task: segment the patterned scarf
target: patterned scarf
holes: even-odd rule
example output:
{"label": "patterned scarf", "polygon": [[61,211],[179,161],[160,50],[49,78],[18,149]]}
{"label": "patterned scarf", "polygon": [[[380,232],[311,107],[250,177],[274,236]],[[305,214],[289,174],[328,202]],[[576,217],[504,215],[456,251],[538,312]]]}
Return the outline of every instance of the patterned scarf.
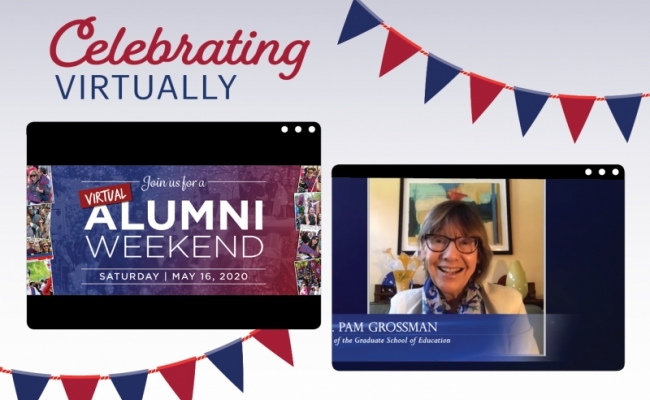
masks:
{"label": "patterned scarf", "polygon": [[[451,309],[449,305],[433,282],[430,276],[426,281],[423,287],[423,293],[422,304],[423,314],[452,314]],[[480,291],[480,286],[471,281],[467,287],[465,294],[460,304],[457,309],[457,314],[485,314],[485,308]]]}

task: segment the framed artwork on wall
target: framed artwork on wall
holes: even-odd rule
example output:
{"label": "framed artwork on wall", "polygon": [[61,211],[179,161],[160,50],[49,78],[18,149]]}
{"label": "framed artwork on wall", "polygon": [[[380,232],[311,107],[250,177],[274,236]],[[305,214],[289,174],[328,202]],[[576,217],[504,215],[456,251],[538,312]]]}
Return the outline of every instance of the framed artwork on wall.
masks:
{"label": "framed artwork on wall", "polygon": [[400,183],[400,215],[398,239],[398,254],[404,252],[410,254],[420,249],[417,238],[420,231],[420,226],[429,211],[439,203],[449,200],[458,200],[470,203],[476,207],[485,225],[492,250],[495,254],[512,254],[512,243],[510,209],[509,181],[505,179],[436,179],[403,178]]}

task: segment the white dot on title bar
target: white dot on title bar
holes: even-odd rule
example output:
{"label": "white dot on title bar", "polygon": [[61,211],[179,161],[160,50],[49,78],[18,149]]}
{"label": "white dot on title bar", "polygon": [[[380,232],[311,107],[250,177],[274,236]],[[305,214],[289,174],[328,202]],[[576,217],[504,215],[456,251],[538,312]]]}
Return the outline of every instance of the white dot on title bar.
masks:
{"label": "white dot on title bar", "polygon": [[287,133],[288,131],[288,127],[284,126],[281,128],[281,130],[283,133]]}
{"label": "white dot on title bar", "polygon": [[585,174],[588,176],[590,176],[592,173],[591,169],[586,169]]}
{"label": "white dot on title bar", "polygon": [[309,128],[309,132],[312,133],[314,133],[316,129],[315,128],[314,126],[310,126]]}
{"label": "white dot on title bar", "polygon": [[300,133],[302,130],[300,126],[296,126],[295,128],[295,132],[298,133]]}
{"label": "white dot on title bar", "polygon": [[605,169],[601,169],[600,168],[599,173],[601,176],[605,175]]}
{"label": "white dot on title bar", "polygon": [[612,174],[616,176],[619,174],[619,173],[618,169],[613,169]]}

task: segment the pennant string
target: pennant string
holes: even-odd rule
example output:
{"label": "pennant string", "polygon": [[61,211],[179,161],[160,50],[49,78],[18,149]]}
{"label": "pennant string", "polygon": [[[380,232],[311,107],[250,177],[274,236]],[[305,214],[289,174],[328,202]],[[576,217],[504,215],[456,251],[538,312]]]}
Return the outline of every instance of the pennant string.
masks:
{"label": "pennant string", "polygon": [[[250,339],[256,334],[261,331],[258,329],[251,332],[247,335],[242,338],[242,342]],[[0,373],[12,375],[12,370],[0,367]],[[111,380],[110,376],[106,375],[102,375],[98,380]],[[208,357],[204,354],[203,355],[195,357],[197,361],[203,360]],[[156,368],[148,370],[148,374],[158,373],[160,371]],[[49,380],[61,380],[61,376],[50,376]]]}
{"label": "pennant string", "polygon": [[242,342],[250,339],[261,330],[258,329],[253,331],[250,334],[242,338]]}
{"label": "pennant string", "polygon": [[[421,49],[417,52],[428,57],[430,53],[424,50],[419,45],[415,45]],[[390,26],[383,22],[380,24],[385,30],[390,30],[391,28]],[[557,94],[550,94],[548,98],[556,99],[560,99],[560,96]],[[470,76],[471,72],[465,70],[461,70],[460,73],[466,76]],[[506,85],[503,89],[514,91],[514,86]],[[597,96],[595,101],[606,101],[606,98],[601,96]],[[646,98],[650,97],[650,92],[646,93],[643,93],[641,97]],[[405,38],[413,43],[409,38]]]}

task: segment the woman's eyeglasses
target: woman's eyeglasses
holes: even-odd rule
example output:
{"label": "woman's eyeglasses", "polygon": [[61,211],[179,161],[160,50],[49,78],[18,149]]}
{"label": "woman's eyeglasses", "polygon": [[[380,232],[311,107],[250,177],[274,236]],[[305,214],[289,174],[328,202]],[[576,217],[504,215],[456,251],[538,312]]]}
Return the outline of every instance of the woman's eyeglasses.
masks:
{"label": "woman's eyeglasses", "polygon": [[427,247],[433,252],[442,252],[447,249],[451,242],[453,242],[460,253],[466,254],[470,254],[477,250],[480,239],[473,237],[460,237],[452,238],[442,235],[433,234],[435,235],[426,235],[425,240]]}

